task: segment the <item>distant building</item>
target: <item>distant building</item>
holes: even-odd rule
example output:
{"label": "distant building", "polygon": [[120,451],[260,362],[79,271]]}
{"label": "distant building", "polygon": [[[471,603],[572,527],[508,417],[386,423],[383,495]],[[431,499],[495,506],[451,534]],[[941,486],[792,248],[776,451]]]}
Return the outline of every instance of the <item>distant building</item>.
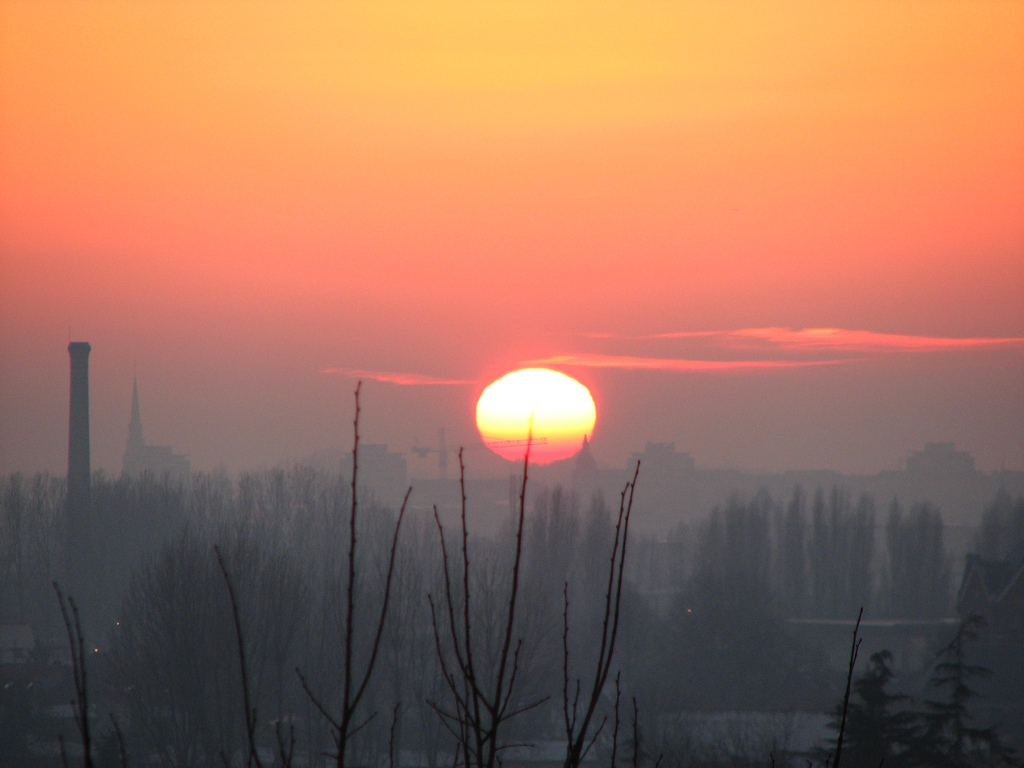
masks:
{"label": "distant building", "polygon": [[633,507],[636,519],[643,528],[671,528],[681,517],[672,511],[679,509],[681,501],[694,496],[696,477],[694,460],[688,453],[676,451],[675,443],[647,442],[643,452],[633,454],[627,466],[627,475],[632,476],[631,470],[640,464],[638,480]]}
{"label": "distant building", "polygon": [[400,503],[408,484],[408,472],[406,459],[402,454],[390,452],[387,445],[363,443],[359,447],[359,467],[360,485],[371,491],[379,501],[387,505],[396,506]]}
{"label": "distant building", "polygon": [[190,463],[187,456],[173,453],[171,446],[147,445],[144,438],[139,401],[137,378],[134,383],[132,407],[122,473],[122,477],[131,478],[149,474],[157,478],[168,476],[175,479],[184,479],[190,472]]}
{"label": "distant building", "polygon": [[645,477],[661,482],[672,482],[685,475],[692,475],[695,469],[695,462],[688,453],[676,451],[675,443],[670,442],[662,443],[648,441],[643,452],[633,454],[629,466],[635,466],[637,460],[641,462]]}
{"label": "distant building", "polygon": [[973,475],[976,471],[974,458],[969,452],[956,450],[953,442],[931,442],[926,444],[923,450],[915,452],[909,455],[906,461],[907,471],[911,476],[922,478],[939,478],[944,479],[969,476]]}
{"label": "distant building", "polygon": [[988,560],[973,554],[967,556],[963,577],[957,599],[958,611],[962,620],[974,615],[981,616],[993,634],[1019,639],[1024,637],[1024,545],[1019,545],[1002,560]]}
{"label": "distant building", "polygon": [[[359,492],[365,500],[371,497],[379,504],[396,508],[400,505],[408,487],[408,472],[407,461],[404,455],[390,451],[386,444],[360,443],[358,450],[358,481]],[[299,463],[332,474],[339,473],[343,477],[351,478],[352,456],[350,451],[332,448],[319,451],[303,459]]]}

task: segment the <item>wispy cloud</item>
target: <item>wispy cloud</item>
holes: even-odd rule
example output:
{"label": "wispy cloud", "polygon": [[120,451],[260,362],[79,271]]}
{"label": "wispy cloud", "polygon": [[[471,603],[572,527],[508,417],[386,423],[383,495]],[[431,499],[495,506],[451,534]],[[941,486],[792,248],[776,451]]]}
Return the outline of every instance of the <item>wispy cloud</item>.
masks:
{"label": "wispy cloud", "polygon": [[1024,346],[1024,337],[977,337],[959,338],[879,333],[870,331],[835,328],[812,328],[796,329],[785,327],[766,327],[741,329],[729,331],[688,331],[638,335],[595,333],[584,334],[587,338],[602,339],[641,340],[709,338],[728,348],[744,347],[775,348],[788,351],[805,350],[850,351],[863,353],[962,350],[979,348]]}
{"label": "wispy cloud", "polygon": [[[580,335],[594,340],[697,340],[702,350],[732,350],[732,357],[751,357],[742,351],[754,352],[759,359],[701,359],[697,357],[650,357],[582,352],[521,361],[525,366],[573,366],[627,370],[654,370],[679,372],[748,371],[811,367],[852,363],[890,354],[942,351],[961,351],[986,348],[1024,347],[1024,337],[973,337],[961,338],[881,333],[870,331],[835,328],[814,328],[764,327],[720,331],[685,331],[638,335],[603,333],[586,333]],[[443,378],[414,373],[336,367],[322,370],[327,373],[406,386],[442,386],[475,384],[473,380]],[[798,359],[806,352],[814,359]]]}
{"label": "wispy cloud", "polygon": [[441,386],[475,384],[474,380],[448,379],[413,373],[382,371],[376,371],[361,369],[334,367],[326,369],[320,372],[327,374],[335,374],[357,379],[372,380],[404,386]]}
{"label": "wispy cloud", "polygon": [[732,337],[762,340],[784,349],[805,349],[848,350],[864,352],[892,351],[897,352],[954,350],[988,347],[1024,346],[1024,338],[1010,337],[978,337],[958,338],[878,333],[869,331],[832,328],[811,328],[796,330],[788,328],[756,328],[739,330],[731,333]]}
{"label": "wispy cloud", "polygon": [[583,354],[560,355],[540,359],[521,361],[525,365],[538,365],[575,366],[632,370],[699,371],[719,371],[790,368],[840,364],[851,362],[853,359],[800,361],[786,360],[709,360],[666,358],[655,358],[585,353]]}
{"label": "wispy cloud", "polygon": [[688,331],[684,332],[673,332],[654,334],[643,334],[639,335],[598,332],[586,332],[578,335],[588,338],[601,339],[635,340],[656,339],[689,338],[721,336],[730,333],[726,331]]}

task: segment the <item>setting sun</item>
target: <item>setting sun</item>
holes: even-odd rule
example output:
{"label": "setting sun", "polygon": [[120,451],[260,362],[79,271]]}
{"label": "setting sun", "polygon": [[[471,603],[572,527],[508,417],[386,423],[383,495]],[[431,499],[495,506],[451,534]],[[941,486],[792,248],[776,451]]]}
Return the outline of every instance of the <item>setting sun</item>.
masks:
{"label": "setting sun", "polygon": [[510,373],[490,384],[479,397],[476,410],[476,423],[484,443],[497,454],[509,460],[522,460],[529,440],[531,463],[544,464],[570,457],[580,449],[583,439],[592,435],[596,419],[595,404],[587,388],[571,377],[548,369],[530,368]]}

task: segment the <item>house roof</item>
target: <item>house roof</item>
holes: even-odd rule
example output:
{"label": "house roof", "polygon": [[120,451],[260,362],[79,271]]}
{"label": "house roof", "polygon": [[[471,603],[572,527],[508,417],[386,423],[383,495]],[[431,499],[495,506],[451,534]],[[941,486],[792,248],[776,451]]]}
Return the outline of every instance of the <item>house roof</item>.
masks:
{"label": "house roof", "polygon": [[972,575],[980,579],[984,587],[987,599],[998,601],[1021,576],[1024,571],[1024,542],[1020,542],[1005,558],[998,560],[992,560],[984,559],[977,555],[968,555],[959,592],[962,595],[967,584]]}

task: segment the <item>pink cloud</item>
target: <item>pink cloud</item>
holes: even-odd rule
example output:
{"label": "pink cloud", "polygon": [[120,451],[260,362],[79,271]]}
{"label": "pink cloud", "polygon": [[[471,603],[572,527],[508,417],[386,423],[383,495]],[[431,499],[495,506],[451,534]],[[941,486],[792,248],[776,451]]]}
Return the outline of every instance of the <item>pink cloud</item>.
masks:
{"label": "pink cloud", "polygon": [[474,384],[473,380],[447,379],[413,373],[393,372],[346,368],[327,368],[321,373],[342,375],[351,378],[372,380],[404,386],[437,386]]}
{"label": "pink cloud", "polygon": [[585,354],[559,355],[541,359],[524,361],[523,365],[557,365],[623,369],[628,370],[703,371],[718,371],[789,368],[839,364],[853,361],[851,360],[784,361],[768,360],[753,360],[727,361],[639,357],[583,353]]}
{"label": "pink cloud", "polygon": [[1023,346],[1024,337],[979,337],[961,338],[892,334],[836,328],[814,328],[794,329],[786,327],[741,328],[733,331],[689,331],[639,335],[628,335],[604,333],[584,333],[588,338],[646,340],[700,338],[716,338],[726,347],[746,347],[757,342],[787,350],[801,349],[868,352],[897,352],[959,350],[977,348]]}
{"label": "pink cloud", "polygon": [[786,328],[756,328],[733,331],[728,336],[763,340],[785,349],[809,349],[848,350],[867,352],[892,351],[901,352],[967,349],[985,347],[1024,346],[1024,338],[1010,337],[997,338],[987,337],[956,338],[878,333],[869,331],[832,328],[808,328],[797,330]]}
{"label": "pink cloud", "polygon": [[730,332],[716,331],[689,331],[685,332],[673,332],[654,334],[637,335],[596,332],[581,333],[580,335],[588,338],[601,339],[623,339],[628,340],[661,339],[688,338],[721,336]]}

